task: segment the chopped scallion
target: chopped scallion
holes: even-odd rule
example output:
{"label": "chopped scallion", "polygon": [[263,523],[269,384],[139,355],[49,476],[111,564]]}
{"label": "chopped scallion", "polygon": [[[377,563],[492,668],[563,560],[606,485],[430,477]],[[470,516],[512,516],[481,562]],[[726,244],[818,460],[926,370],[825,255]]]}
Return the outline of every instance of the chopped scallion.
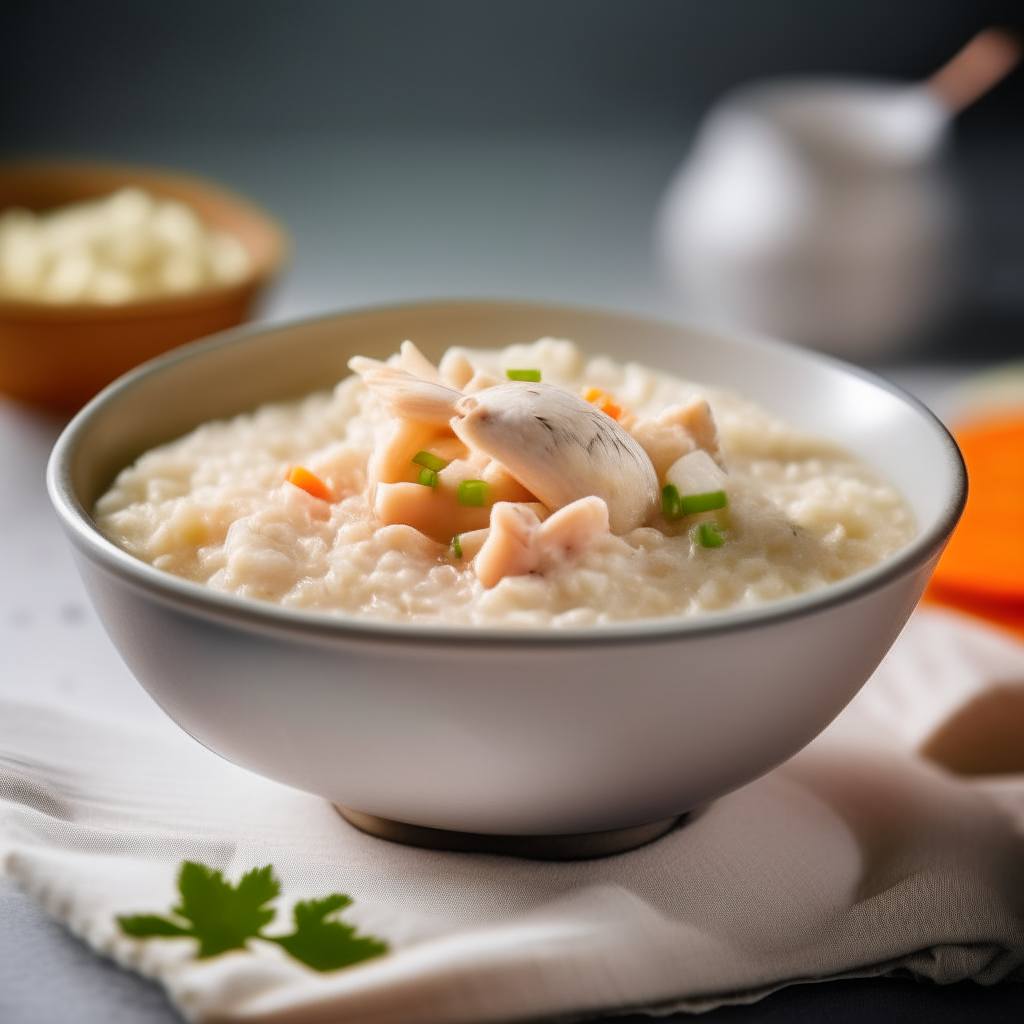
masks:
{"label": "chopped scallion", "polygon": [[507,369],[506,374],[507,378],[514,381],[537,382],[541,382],[541,370],[537,369]]}
{"label": "chopped scallion", "polygon": [[691,532],[691,536],[694,541],[700,545],[707,548],[716,548],[722,546],[725,540],[716,524],[711,522],[702,522],[695,526]]}
{"label": "chopped scallion", "polygon": [[463,480],[459,485],[457,493],[457,501],[460,506],[475,507],[483,507],[487,502],[489,491],[489,485],[483,480]]}
{"label": "chopped scallion", "polygon": [[427,486],[433,488],[437,486],[438,480],[437,471],[427,468],[420,469],[417,482],[421,485]]}
{"label": "chopped scallion", "polygon": [[725,490],[720,490],[701,494],[682,495],[679,500],[682,515],[687,515],[719,509],[727,506],[727,496]]}
{"label": "chopped scallion", "polygon": [[680,519],[683,515],[680,505],[680,496],[677,488],[671,484],[666,484],[662,490],[662,511],[665,519],[672,521]]}
{"label": "chopped scallion", "polygon": [[463,552],[460,541],[460,534],[455,534],[452,539],[451,544],[455,557],[461,559],[463,556]]}
{"label": "chopped scallion", "polygon": [[412,462],[435,472],[439,472],[448,465],[448,461],[434,454],[424,450],[421,450],[413,457]]}

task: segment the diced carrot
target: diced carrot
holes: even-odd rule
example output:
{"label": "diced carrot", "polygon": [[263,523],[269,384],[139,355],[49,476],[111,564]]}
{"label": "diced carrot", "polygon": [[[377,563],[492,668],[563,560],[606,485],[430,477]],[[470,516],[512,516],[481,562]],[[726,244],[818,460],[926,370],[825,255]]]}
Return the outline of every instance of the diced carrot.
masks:
{"label": "diced carrot", "polygon": [[593,404],[599,409],[617,421],[623,416],[623,407],[618,404],[612,395],[598,388],[590,388],[583,391],[582,396],[585,400]]}
{"label": "diced carrot", "polygon": [[[936,569],[928,595],[933,600],[958,605],[1024,631],[1024,417],[1002,417],[966,425],[955,432],[968,468],[969,494],[964,514]],[[989,606],[999,614],[985,613]]]}
{"label": "diced carrot", "polygon": [[287,481],[316,498],[330,502],[333,497],[331,491],[323,480],[301,465],[293,465],[288,470]]}

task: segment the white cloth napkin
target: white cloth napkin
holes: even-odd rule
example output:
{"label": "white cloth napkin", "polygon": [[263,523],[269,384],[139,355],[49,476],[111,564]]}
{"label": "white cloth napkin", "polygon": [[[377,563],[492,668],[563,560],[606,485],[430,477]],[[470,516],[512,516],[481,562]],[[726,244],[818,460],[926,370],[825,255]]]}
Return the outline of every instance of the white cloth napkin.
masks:
{"label": "white cloth napkin", "polygon": [[[666,1011],[750,1000],[788,982],[904,971],[942,983],[971,978],[983,983],[1024,977],[1024,775],[976,780],[958,777],[917,756],[914,748],[977,696],[996,686],[1024,687],[1024,644],[954,614],[919,611],[887,660],[848,710],[805,751],[770,774],[693,815],[687,824],[640,850],[601,860],[561,863],[418,850],[371,838],[352,828],[324,801],[257,777],[222,761],[172,726],[97,719],[5,699],[0,704],[0,855],[9,877],[97,950],[161,982],[182,1012],[195,1020],[439,1022],[502,1021],[620,1008]],[[353,895],[343,920],[389,942],[391,953],[333,973],[314,972],[271,943],[254,939],[247,949],[197,961],[192,938],[132,939],[120,931],[117,914],[168,913],[176,899],[176,874],[183,859],[201,861],[236,881],[247,869],[271,863],[282,883],[277,919],[286,932],[292,903],[338,891]]]}

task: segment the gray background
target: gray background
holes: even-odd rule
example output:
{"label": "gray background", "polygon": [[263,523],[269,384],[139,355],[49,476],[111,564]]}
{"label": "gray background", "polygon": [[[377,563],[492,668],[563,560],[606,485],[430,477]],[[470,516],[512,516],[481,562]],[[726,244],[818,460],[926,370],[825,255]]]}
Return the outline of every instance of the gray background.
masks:
{"label": "gray background", "polygon": [[[296,242],[294,272],[268,312],[273,318],[367,302],[435,295],[516,295],[611,305],[666,315],[678,314],[650,256],[650,228],[664,184],[683,154],[699,117],[715,97],[737,84],[765,75],[838,74],[920,79],[941,64],[978,28],[996,22],[1024,25],[1022,4],[1000,0],[437,0],[177,0],[7,1],[0,64],[0,154],[71,153],[162,163],[219,177],[269,206],[293,231]],[[933,361],[991,359],[1020,353],[1024,317],[1024,76],[1020,71],[960,118],[949,160],[970,216],[968,279],[958,313],[929,339],[922,356]]]}
{"label": "gray background", "polygon": [[[978,27],[1019,17],[1019,4],[987,0],[587,0],[177,0],[173,2],[10,0],[5,5],[5,51],[0,77],[0,114],[11,142],[22,144],[143,132],[342,133],[353,131],[676,132],[723,90],[747,78],[778,74],[841,73],[921,78],[947,59]],[[971,123],[1019,121],[1021,84],[1008,84],[969,116]]]}

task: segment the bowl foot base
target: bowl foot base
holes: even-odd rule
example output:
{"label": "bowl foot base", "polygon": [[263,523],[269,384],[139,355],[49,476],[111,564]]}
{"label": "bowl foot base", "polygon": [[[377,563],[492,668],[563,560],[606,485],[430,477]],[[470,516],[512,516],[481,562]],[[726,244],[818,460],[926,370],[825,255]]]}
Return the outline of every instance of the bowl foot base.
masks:
{"label": "bowl foot base", "polygon": [[597,858],[622,853],[649,843],[670,831],[685,816],[676,816],[636,826],[589,833],[554,835],[498,835],[461,832],[409,824],[366,813],[339,805],[334,805],[343,818],[357,828],[371,835],[391,841],[424,848],[449,851],[496,854],[541,860],[569,860]]}

